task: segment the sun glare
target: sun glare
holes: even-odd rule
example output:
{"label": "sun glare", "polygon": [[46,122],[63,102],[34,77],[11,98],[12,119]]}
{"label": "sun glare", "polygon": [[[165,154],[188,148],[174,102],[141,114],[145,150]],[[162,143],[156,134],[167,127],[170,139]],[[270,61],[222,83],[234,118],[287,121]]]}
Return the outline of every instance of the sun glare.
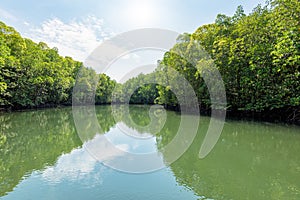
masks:
{"label": "sun glare", "polygon": [[140,0],[138,1],[134,1],[134,3],[130,4],[128,4],[128,6],[124,8],[124,16],[126,19],[127,23],[128,23],[135,26],[144,26],[144,27],[153,25],[156,21],[158,17],[158,13],[156,11],[155,6],[150,2],[152,1]]}

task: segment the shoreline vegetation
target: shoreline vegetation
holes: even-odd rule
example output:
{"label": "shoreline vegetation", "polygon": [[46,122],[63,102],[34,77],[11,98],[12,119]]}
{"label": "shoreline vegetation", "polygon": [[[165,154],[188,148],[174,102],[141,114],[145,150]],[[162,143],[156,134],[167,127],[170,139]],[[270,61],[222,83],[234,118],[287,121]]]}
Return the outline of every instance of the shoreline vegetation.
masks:
{"label": "shoreline vegetation", "polygon": [[[279,109],[271,112],[262,112],[240,111],[236,111],[226,110],[226,119],[235,120],[251,121],[260,122],[270,123],[289,124],[293,125],[292,124],[300,126],[300,124],[299,120],[294,119],[298,119],[296,114],[290,112],[284,109]],[[2,113],[19,112],[23,112],[40,110],[49,109],[57,109],[69,107],[72,107],[72,104],[58,104],[54,105],[43,105],[34,107],[26,108],[14,109],[14,110],[10,108],[5,109],[1,108],[0,110],[0,114]],[[201,109],[201,106],[200,109],[200,114],[204,116],[211,116],[211,109]],[[164,108],[171,111],[180,112],[180,108],[178,107],[172,107],[164,106]],[[111,105],[111,103],[103,103],[99,104],[93,104],[96,106],[102,106]],[[150,106],[151,105],[157,105],[153,103],[153,104],[147,103],[149,104],[129,104],[135,106],[146,105]],[[113,105],[123,105],[126,103],[117,103]]]}
{"label": "shoreline vegetation", "polygon": [[[249,15],[245,14],[243,9],[240,5],[233,16],[218,15],[214,23],[201,26],[193,33],[184,33],[179,36],[175,45],[158,61],[157,68],[153,73],[132,78],[123,84],[118,83],[105,74],[97,74],[93,69],[84,67],[82,63],[74,60],[70,57],[63,57],[59,55],[57,48],[49,48],[44,42],[36,43],[29,39],[23,37],[14,29],[0,21],[0,111],[9,111],[66,106],[70,106],[74,100],[79,102],[83,99],[93,99],[96,105],[126,102],[126,97],[131,96],[129,103],[134,104],[159,104],[168,109],[179,111],[180,107],[177,97],[172,91],[182,87],[168,66],[183,75],[193,88],[201,105],[201,113],[209,115],[211,110],[209,92],[203,77],[205,70],[211,70],[213,65],[219,70],[225,86],[227,103],[226,108],[228,118],[251,119],[273,122],[280,122],[300,125],[300,2],[296,0],[272,0],[263,5],[258,5]],[[164,82],[165,87],[158,84],[142,84],[148,80],[154,80],[158,83]],[[76,85],[76,93],[72,92]],[[99,80],[95,86],[95,80]],[[191,60],[196,62],[191,64]]]}

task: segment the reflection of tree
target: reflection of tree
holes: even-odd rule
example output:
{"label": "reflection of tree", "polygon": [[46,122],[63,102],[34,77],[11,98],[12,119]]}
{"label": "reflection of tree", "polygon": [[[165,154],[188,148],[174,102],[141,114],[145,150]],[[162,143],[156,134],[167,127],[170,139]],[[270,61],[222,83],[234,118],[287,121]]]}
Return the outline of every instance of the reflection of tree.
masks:
{"label": "reflection of tree", "polygon": [[[200,196],[216,199],[296,199],[299,195],[300,181],[300,161],[299,156],[300,148],[299,144],[300,139],[299,128],[287,127],[276,125],[270,126],[256,123],[230,122],[225,125],[221,138],[211,153],[204,159],[200,160],[198,156],[199,150],[209,123],[209,118],[201,117],[198,134],[192,145],[182,157],[170,166],[178,183],[191,189]],[[24,175],[29,174],[34,170],[40,170],[55,163],[56,159],[63,153],[67,153],[82,144],[76,133],[71,108],[55,110],[57,109],[8,114],[4,114],[0,116],[0,168],[0,196],[10,191],[17,185]],[[132,121],[128,117],[124,105],[119,105],[113,109],[109,106],[95,106],[97,120],[102,130],[101,134],[108,132],[116,123],[120,122],[142,134],[142,127],[151,123],[149,114],[150,106],[129,106],[129,111]],[[177,132],[182,117],[174,112],[167,112],[167,117],[162,130],[158,133],[148,131],[156,136],[157,147],[160,152],[173,139]],[[83,130],[92,130],[89,123],[85,123],[84,118],[89,111],[87,108],[86,112],[82,112]],[[88,141],[95,137],[95,132],[87,137]]]}
{"label": "reflection of tree", "polygon": [[178,128],[180,124],[180,115],[174,112],[167,112],[167,118],[166,123],[163,128],[156,136],[157,145],[158,149],[161,149],[165,146],[173,139],[175,135],[178,131]]}
{"label": "reflection of tree", "polygon": [[[55,163],[57,158],[63,153],[67,153],[77,147],[83,144],[77,135],[72,115],[72,111],[70,107],[65,109],[57,109],[33,111],[27,112],[7,114],[0,115],[0,121],[1,123],[0,130],[0,196],[1,196],[10,191],[17,185],[24,175],[29,174],[34,170],[40,170]],[[111,113],[111,106],[96,106],[96,115],[99,123],[104,133],[114,126],[115,122]],[[89,130],[89,123],[86,123],[84,129]]]}
{"label": "reflection of tree", "polygon": [[111,106],[97,106],[96,109],[96,114],[99,125],[104,133],[109,131],[111,127],[115,126],[116,123],[114,118],[112,114],[112,110]]}
{"label": "reflection of tree", "polygon": [[[63,153],[67,153],[82,144],[76,133],[75,126],[73,121],[71,108],[64,109],[33,111],[20,113],[4,114],[0,116],[1,127],[0,130],[1,139],[0,146],[0,196],[12,190],[26,174],[30,174],[34,170],[40,170],[55,163],[57,158]],[[107,132],[118,122],[122,121],[130,127],[139,131],[129,119],[124,111],[124,106],[120,106],[114,110],[117,114],[115,119],[112,113],[112,106],[96,106],[96,112],[97,122],[103,131],[98,133],[103,134]],[[149,107],[134,106],[130,106],[129,111],[134,122],[141,126],[147,125],[150,119],[149,114]],[[82,127],[87,133],[87,139],[91,139],[95,137],[96,132],[90,132],[91,128],[91,124],[84,121],[85,115],[90,111],[86,107],[85,110],[80,110],[84,127]]]}
{"label": "reflection of tree", "polygon": [[222,136],[210,155],[202,160],[198,158],[199,149],[205,133],[208,123],[207,118],[202,117],[199,133],[193,144],[185,154],[181,158],[171,165],[172,170],[178,183],[192,189],[200,196],[204,196],[208,198],[219,199],[293,199],[299,198],[300,178],[300,173],[299,169],[300,163],[298,152],[300,151],[299,141],[300,141],[299,129],[295,128],[279,126],[270,126],[253,123],[247,123],[233,122],[227,123],[223,131]]}
{"label": "reflection of tree", "polygon": [[0,196],[1,196],[10,191],[15,187],[25,174],[29,174],[34,170],[39,170],[49,165],[53,165],[59,155],[60,156],[63,152],[65,153],[69,152],[74,148],[80,146],[81,142],[77,136],[71,115],[71,109],[64,109],[62,110],[49,110],[25,112],[22,113],[6,114],[0,116],[1,126],[0,133],[6,137],[6,142],[0,146]]}
{"label": "reflection of tree", "polygon": [[[161,126],[163,122],[161,119],[163,117],[161,114],[162,110],[158,108],[156,109],[151,110],[150,106],[146,105],[130,105],[129,107],[129,111],[127,112],[125,107],[127,106],[123,105],[115,105],[114,109],[114,116],[116,121],[118,122],[122,121],[124,123],[130,128],[142,134],[145,133],[153,134],[153,135],[158,133],[156,131],[157,129],[150,127],[146,129],[144,128],[147,126],[151,123],[151,120],[156,120],[154,122],[156,127],[160,127]],[[152,114],[153,119],[151,119],[150,114]]]}
{"label": "reflection of tree", "polygon": [[[150,106],[131,106],[129,110],[129,113],[132,118],[133,122],[140,126],[147,126],[150,122],[151,120],[149,116],[149,112]],[[125,118],[125,120],[129,122],[128,118]],[[127,123],[127,125],[132,126],[130,123]],[[134,128],[133,126],[132,128]]]}

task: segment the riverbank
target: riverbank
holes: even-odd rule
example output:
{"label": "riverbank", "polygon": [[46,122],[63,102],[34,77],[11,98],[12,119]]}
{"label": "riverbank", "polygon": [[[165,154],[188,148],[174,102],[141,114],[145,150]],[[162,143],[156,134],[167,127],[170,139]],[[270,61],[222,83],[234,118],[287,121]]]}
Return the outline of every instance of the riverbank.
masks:
{"label": "riverbank", "polygon": [[[253,121],[264,122],[277,123],[292,124],[300,126],[300,108],[294,107],[287,108],[275,109],[271,110],[262,112],[246,111],[241,111],[226,109],[226,119],[239,120]],[[12,108],[0,108],[0,112],[22,112],[27,111],[47,109],[56,108],[63,108],[73,106],[69,103],[64,104],[60,104],[56,105],[54,104],[50,104],[32,107],[26,107],[14,109]],[[200,114],[206,116],[211,116],[211,109],[200,108]],[[180,106],[163,106],[168,110],[178,112],[180,112]],[[156,105],[154,104],[130,104],[133,105]],[[111,105],[109,104],[96,104],[96,106],[101,105]],[[123,103],[117,103],[121,105]],[[194,113],[189,113],[192,114]]]}
{"label": "riverbank", "polygon": [[[278,109],[268,110],[260,112],[255,111],[235,110],[227,109],[226,112],[226,118],[236,120],[258,121],[264,122],[277,123],[293,124],[298,125],[300,126],[300,107],[288,107],[286,108],[282,108]],[[210,116],[211,114],[211,110],[210,108],[200,107],[200,114],[206,116]],[[166,105],[165,108],[169,110],[174,110],[172,111],[180,112],[180,107],[178,106],[172,106]]]}
{"label": "riverbank", "polygon": [[262,121],[267,122],[278,123],[282,123],[300,125],[300,108],[295,109],[287,108],[284,108],[280,109],[276,109],[263,112],[245,111],[232,111],[228,110],[227,113],[227,117],[231,119],[246,120]]}

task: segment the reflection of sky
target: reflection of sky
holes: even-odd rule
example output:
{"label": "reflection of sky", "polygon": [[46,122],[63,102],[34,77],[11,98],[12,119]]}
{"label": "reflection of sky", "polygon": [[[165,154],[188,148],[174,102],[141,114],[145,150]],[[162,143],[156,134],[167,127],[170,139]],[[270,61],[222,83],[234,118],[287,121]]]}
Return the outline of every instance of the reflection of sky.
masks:
{"label": "reflection of sky", "polygon": [[[137,131],[132,129],[126,129],[126,131],[130,130],[135,132],[133,133],[124,133],[116,126],[116,127],[111,129],[110,131],[105,134],[105,136],[109,141],[122,150],[131,153],[141,154],[146,153],[152,153],[157,151],[156,142],[156,137],[152,137],[145,139],[140,139],[136,137],[137,133]],[[133,136],[135,137],[131,136],[130,135],[135,135]]]}
{"label": "reflection of sky", "polygon": [[144,139],[138,139],[127,135],[120,131],[117,126],[104,135],[96,135],[92,140],[85,143],[82,148],[76,149],[69,153],[61,155],[54,166],[47,166],[44,170],[32,172],[29,176],[25,177],[16,187],[14,191],[3,197],[3,200],[22,200],[51,200],[70,199],[75,200],[88,199],[86,200],[101,199],[107,200],[148,199],[176,199],[180,200],[185,199],[197,199],[193,192],[177,184],[174,175],[171,170],[167,168],[151,173],[139,174],[130,174],[117,171],[105,166],[94,158],[88,151],[87,146],[91,148],[100,146],[102,156],[104,160],[108,159],[112,159],[123,156],[123,152],[110,148],[102,148],[109,147],[102,139],[106,137],[119,149],[135,153],[148,153],[156,151],[156,144],[155,137]]}
{"label": "reflection of sky", "polygon": [[13,191],[0,199],[7,200],[63,200],[67,199],[78,200],[86,199],[87,200],[125,200],[130,199],[134,200],[145,199],[167,199],[182,200],[197,199],[193,192],[177,184],[174,175],[170,169],[165,169],[152,173],[136,175],[119,172],[106,167],[92,158],[84,149],[74,149],[71,153],[62,155],[58,160],[54,166],[47,167],[44,171],[35,171],[29,176],[24,179]]}
{"label": "reflection of sky", "polygon": [[[94,170],[97,161],[86,151],[83,149],[76,149],[71,152],[72,153],[62,155],[58,160],[55,166],[53,166],[46,168],[42,174],[42,177],[48,181],[50,183],[54,183],[54,184],[62,181],[66,179],[74,181],[77,180],[82,180]],[[99,180],[93,180],[96,181],[101,181]]]}
{"label": "reflection of sky", "polygon": [[109,166],[114,169],[117,169],[124,172],[141,173],[148,172],[160,169],[165,167],[164,159],[161,152],[156,151],[156,140],[153,136],[149,138],[138,139],[129,135],[124,134],[122,130],[117,126],[115,128],[111,128],[106,134],[96,134],[92,140],[86,141],[83,145],[86,150],[95,158],[100,161],[105,165]]}

